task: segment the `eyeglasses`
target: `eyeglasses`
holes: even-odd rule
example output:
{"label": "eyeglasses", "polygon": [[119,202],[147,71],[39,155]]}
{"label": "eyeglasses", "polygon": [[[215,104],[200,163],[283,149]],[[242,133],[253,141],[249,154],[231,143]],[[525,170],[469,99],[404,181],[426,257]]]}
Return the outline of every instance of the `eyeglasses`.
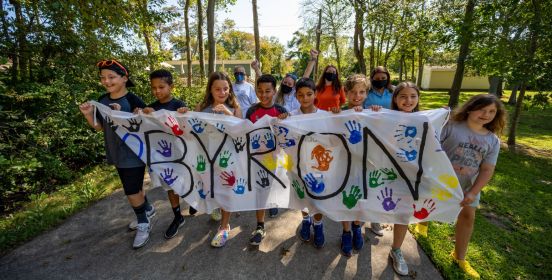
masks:
{"label": "eyeglasses", "polygon": [[122,69],[123,69],[127,77],[129,76],[128,72],[124,66],[115,60],[114,59],[112,60],[103,60],[99,62],[98,62],[96,66],[99,67],[111,66],[111,65],[115,64],[121,68]]}

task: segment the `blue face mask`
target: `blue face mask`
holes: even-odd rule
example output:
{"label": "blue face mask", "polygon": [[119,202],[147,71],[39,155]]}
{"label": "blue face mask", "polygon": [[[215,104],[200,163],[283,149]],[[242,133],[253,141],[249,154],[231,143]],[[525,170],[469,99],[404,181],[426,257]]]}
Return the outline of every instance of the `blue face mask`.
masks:
{"label": "blue face mask", "polygon": [[245,77],[246,76],[242,73],[234,73],[234,75],[236,82],[240,83],[244,81]]}

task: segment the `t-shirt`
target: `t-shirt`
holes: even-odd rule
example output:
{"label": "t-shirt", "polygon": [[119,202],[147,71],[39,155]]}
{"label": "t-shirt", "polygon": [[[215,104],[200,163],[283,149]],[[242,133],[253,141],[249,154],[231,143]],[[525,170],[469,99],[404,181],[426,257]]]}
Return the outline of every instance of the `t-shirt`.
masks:
{"label": "t-shirt", "polygon": [[[300,104],[296,97],[296,92],[294,88],[290,93],[286,94],[283,94],[283,104],[277,103],[278,104],[284,107],[288,112],[292,112],[300,107]],[[274,100],[275,104],[277,99],[277,95],[275,95]]]}
{"label": "t-shirt", "polygon": [[258,102],[254,87],[250,84],[245,81],[241,83],[234,83],[232,86],[237,99],[239,104],[242,111],[243,117],[245,117],[245,114],[252,104],[254,104]]}
{"label": "t-shirt", "polygon": [[[290,115],[294,116],[298,115],[302,115],[304,114],[299,107],[298,109],[294,110],[291,113],[290,111]],[[309,114],[321,114],[326,115],[324,114],[329,114],[329,112],[322,110],[317,108],[315,112]]]}
{"label": "t-shirt", "polygon": [[148,105],[147,107],[150,107],[157,111],[160,110],[164,109],[170,111],[177,111],[177,109],[183,107],[187,107],[187,106],[186,102],[179,100],[175,98],[172,98],[171,100],[165,103],[161,103],[160,101],[155,101],[155,102]]}
{"label": "t-shirt", "polygon": [[339,107],[346,102],[345,94],[343,88],[340,88],[337,94],[334,94],[334,89],[332,85],[328,85],[330,86],[325,86],[323,92],[317,92],[317,95],[314,104],[320,109],[327,111],[331,108]]}
{"label": "t-shirt", "polygon": [[281,114],[283,113],[287,113],[286,109],[280,105],[276,104],[268,108],[265,108],[260,105],[260,103],[257,103],[252,106],[249,109],[246,114],[246,118],[248,119],[254,123],[265,115],[270,115],[268,116],[276,117]]}
{"label": "t-shirt", "polygon": [[368,108],[372,105],[378,105],[383,107],[384,108],[389,109],[391,108],[392,96],[393,94],[386,88],[385,88],[383,93],[381,93],[381,94],[373,89],[368,90],[367,98],[366,98],[363,104],[363,108]]}
{"label": "t-shirt", "polygon": [[454,122],[450,121],[443,129],[441,133],[441,142],[442,148],[446,153],[452,164],[463,190],[468,191],[479,174],[480,164],[485,163],[496,165],[497,160],[500,148],[500,140],[494,133],[490,132],[484,135],[478,134],[474,132],[468,127],[466,122]]}
{"label": "t-shirt", "polygon": [[[109,125],[108,120],[102,118],[101,114],[97,113],[96,116],[98,120],[101,124],[103,129],[107,163],[112,164],[119,168],[127,168],[140,167],[145,165],[120,138],[116,133],[114,129]],[[140,98],[132,93],[128,92],[127,94],[117,99],[111,99],[108,93],[101,96],[98,100],[99,103],[109,106],[109,104],[116,103],[121,106],[121,111],[128,112],[133,112],[135,108],[145,108],[145,103]]]}
{"label": "t-shirt", "polygon": [[[213,111],[213,106],[211,105],[209,105],[200,112],[208,113],[223,114],[225,114],[222,112],[217,112]],[[223,105],[227,108],[227,109],[233,113],[236,111],[234,110],[236,109],[232,108],[226,104]]]}

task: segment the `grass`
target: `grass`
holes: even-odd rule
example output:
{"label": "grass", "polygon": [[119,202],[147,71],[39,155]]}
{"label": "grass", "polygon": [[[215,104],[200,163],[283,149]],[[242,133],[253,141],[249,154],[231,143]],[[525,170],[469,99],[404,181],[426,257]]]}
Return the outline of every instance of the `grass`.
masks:
{"label": "grass", "polygon": [[0,219],[0,251],[4,252],[27,241],[41,233],[61,223],[65,219],[94,202],[112,193],[119,185],[118,177],[114,169],[104,165],[99,165],[84,172],[82,177],[73,183],[59,188],[56,192],[49,194],[44,193],[36,195],[31,195],[31,201],[27,203],[18,211]]}
{"label": "grass", "polygon": [[[548,241],[552,239],[552,210],[551,206],[552,202],[552,160],[549,155],[552,150],[552,124],[547,121],[552,114],[552,109],[544,110],[531,109],[522,113],[520,120],[517,142],[536,153],[513,153],[505,149],[501,150],[494,177],[482,191],[481,208],[477,211],[474,232],[469,246],[467,258],[475,269],[481,274],[482,279],[552,279],[552,244]],[[448,255],[454,247],[454,225],[431,222],[429,228],[429,234],[427,238],[416,236],[422,247],[447,279],[465,279],[459,268],[453,263]],[[425,92],[422,98],[425,109],[440,107],[448,100],[445,92]],[[461,102],[478,93],[469,91],[461,96]],[[513,112],[513,107],[507,109]],[[503,142],[507,139],[502,137]]]}

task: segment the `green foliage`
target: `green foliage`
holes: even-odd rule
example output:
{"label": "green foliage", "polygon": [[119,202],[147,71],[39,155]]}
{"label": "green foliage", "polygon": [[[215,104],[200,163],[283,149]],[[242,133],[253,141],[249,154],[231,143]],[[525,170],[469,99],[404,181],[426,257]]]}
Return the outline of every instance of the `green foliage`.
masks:
{"label": "green foliage", "polygon": [[532,96],[525,96],[524,101],[523,99],[524,105],[526,105],[530,108],[547,109],[550,105],[550,100],[552,97],[552,93],[540,92],[538,92],[538,93]]}

